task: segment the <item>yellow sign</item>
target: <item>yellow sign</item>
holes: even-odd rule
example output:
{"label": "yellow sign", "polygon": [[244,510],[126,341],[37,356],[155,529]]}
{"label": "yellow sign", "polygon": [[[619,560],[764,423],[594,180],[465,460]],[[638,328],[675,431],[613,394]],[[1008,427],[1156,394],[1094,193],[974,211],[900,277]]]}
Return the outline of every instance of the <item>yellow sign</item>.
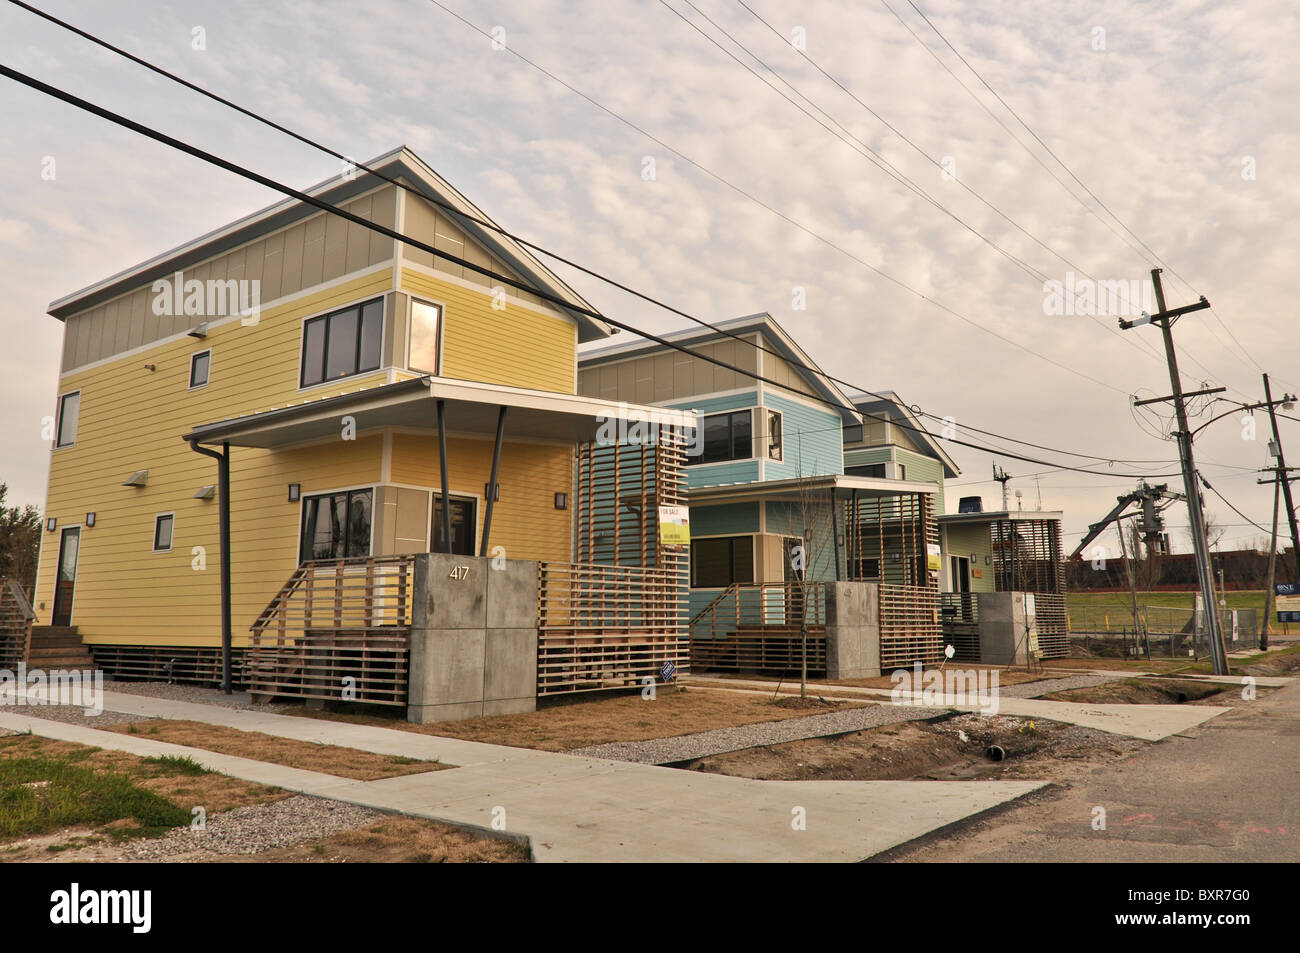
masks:
{"label": "yellow sign", "polygon": [[660,543],[665,546],[688,546],[690,542],[689,517],[689,507],[676,505],[661,505],[659,511]]}
{"label": "yellow sign", "polygon": [[1277,611],[1300,611],[1300,595],[1279,595],[1275,597]]}

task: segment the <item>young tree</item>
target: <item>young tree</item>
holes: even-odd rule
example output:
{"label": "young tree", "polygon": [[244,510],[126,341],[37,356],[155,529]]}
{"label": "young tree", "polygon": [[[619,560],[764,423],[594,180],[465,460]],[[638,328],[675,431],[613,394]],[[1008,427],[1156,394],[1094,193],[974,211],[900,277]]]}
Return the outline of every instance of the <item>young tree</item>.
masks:
{"label": "young tree", "polygon": [[40,513],[35,506],[7,506],[5,503],[9,486],[0,482],[0,579],[15,579],[30,596],[35,586],[39,548],[41,521]]}

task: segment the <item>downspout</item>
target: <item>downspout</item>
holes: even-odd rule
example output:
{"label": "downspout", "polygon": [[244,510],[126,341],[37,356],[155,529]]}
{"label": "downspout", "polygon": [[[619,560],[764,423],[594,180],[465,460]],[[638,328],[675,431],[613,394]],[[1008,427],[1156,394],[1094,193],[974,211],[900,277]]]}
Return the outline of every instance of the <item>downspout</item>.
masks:
{"label": "downspout", "polygon": [[217,459],[218,464],[219,530],[220,562],[222,666],[222,691],[229,696],[232,692],[231,579],[230,540],[230,499],[229,495],[230,467],[229,442],[223,442],[221,453],[199,445],[194,438],[189,441],[192,451]]}

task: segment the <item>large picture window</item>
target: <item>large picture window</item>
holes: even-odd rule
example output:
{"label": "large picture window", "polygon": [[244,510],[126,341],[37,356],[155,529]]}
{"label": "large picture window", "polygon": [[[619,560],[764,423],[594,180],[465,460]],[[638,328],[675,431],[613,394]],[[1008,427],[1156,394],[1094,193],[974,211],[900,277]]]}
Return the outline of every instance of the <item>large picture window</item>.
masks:
{"label": "large picture window", "polygon": [[383,299],[375,299],[370,301],[313,318],[304,323],[303,334],[302,367],[300,385],[304,387],[378,369],[380,365],[383,327]]}
{"label": "large picture window", "polygon": [[691,584],[692,588],[724,588],[734,583],[748,584],[754,582],[754,537],[749,535],[729,537],[701,538],[691,540],[691,556],[690,560]]}
{"label": "large picture window", "polygon": [[409,355],[407,365],[409,369],[436,375],[440,372],[439,361],[439,349],[442,309],[436,305],[413,299],[411,303],[410,318],[410,334]]}
{"label": "large picture window", "polygon": [[373,492],[369,488],[305,498],[300,549],[300,561],[362,557],[370,555]]}
{"label": "large picture window", "polygon": [[752,438],[752,414],[750,409],[740,411],[708,415],[702,418],[703,435],[702,452],[697,456],[687,458],[687,464],[711,463],[734,460],[749,459],[753,457]]}

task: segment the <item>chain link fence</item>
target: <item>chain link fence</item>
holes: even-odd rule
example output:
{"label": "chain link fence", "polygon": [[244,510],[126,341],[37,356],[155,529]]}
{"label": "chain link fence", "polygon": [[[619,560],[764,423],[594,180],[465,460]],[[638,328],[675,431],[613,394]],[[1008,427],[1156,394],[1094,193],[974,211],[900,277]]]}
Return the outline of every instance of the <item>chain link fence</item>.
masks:
{"label": "chain link fence", "polygon": [[[1117,607],[1066,606],[1071,641],[1080,645],[1090,654],[1137,656],[1186,657],[1197,659],[1210,656],[1209,642],[1204,619],[1197,610],[1162,606],[1138,605],[1136,624],[1132,608]],[[1217,612],[1227,652],[1256,651],[1259,643],[1258,612],[1254,609],[1236,609],[1220,608]]]}

